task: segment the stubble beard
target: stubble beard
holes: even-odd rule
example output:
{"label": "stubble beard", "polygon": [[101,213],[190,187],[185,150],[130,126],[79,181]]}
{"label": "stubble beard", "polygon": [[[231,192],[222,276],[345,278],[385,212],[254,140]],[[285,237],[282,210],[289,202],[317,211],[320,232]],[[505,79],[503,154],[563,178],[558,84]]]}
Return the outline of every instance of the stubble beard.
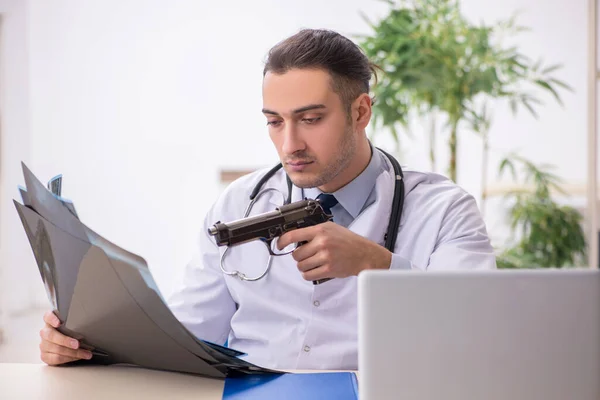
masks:
{"label": "stubble beard", "polygon": [[309,181],[294,182],[295,185],[300,188],[310,188],[323,186],[337,177],[350,163],[356,153],[356,149],[357,145],[355,137],[350,127],[348,127],[344,135],[335,158],[330,164],[324,166],[324,169],[316,177]]}

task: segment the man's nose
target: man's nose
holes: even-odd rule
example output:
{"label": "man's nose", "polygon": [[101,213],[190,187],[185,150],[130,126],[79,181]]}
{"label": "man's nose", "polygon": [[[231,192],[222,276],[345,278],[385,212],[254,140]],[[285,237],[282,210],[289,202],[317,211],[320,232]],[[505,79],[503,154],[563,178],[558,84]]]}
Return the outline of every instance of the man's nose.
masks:
{"label": "man's nose", "polygon": [[285,154],[293,154],[298,151],[305,150],[305,143],[301,138],[297,129],[293,123],[286,123],[284,129],[284,138],[282,148],[282,152]]}

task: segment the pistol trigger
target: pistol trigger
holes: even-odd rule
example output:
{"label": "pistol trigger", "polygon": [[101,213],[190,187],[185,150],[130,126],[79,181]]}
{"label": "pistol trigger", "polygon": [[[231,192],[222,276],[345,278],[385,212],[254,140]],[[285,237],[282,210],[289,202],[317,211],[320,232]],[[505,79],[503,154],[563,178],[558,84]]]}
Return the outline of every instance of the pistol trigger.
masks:
{"label": "pistol trigger", "polygon": [[270,255],[277,255],[273,252],[272,247],[272,243],[274,239],[273,238],[267,239],[264,238],[260,240],[266,245],[266,246],[268,250]]}

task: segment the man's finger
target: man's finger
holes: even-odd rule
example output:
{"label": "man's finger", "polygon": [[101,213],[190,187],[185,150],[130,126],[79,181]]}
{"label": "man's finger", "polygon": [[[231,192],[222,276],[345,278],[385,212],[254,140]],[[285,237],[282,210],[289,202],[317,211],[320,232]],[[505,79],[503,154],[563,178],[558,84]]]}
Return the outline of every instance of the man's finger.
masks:
{"label": "man's finger", "polygon": [[55,329],[51,326],[47,324],[40,332],[40,337],[44,340],[66,347],[73,349],[79,349],[79,342],[75,339],[66,336],[62,334]]}
{"label": "man's finger", "polygon": [[297,267],[300,272],[306,272],[312,270],[321,266],[325,264],[326,262],[321,252],[316,254],[308,258],[297,263]]}
{"label": "man's finger", "polygon": [[315,241],[311,241],[309,242],[297,247],[292,253],[292,256],[295,261],[300,262],[313,256],[318,252],[318,247],[315,243]]}
{"label": "man's finger", "polygon": [[75,361],[77,361],[77,359],[70,357],[52,353],[42,353],[41,358],[41,360],[45,363],[49,365],[58,365],[67,363]]}
{"label": "man's finger", "polygon": [[58,328],[60,325],[60,321],[56,315],[51,311],[49,311],[45,313],[43,318],[44,322],[54,327],[54,328]]}
{"label": "man's finger", "polygon": [[302,278],[308,281],[313,281],[322,279],[327,278],[332,278],[327,267],[328,266],[319,266],[319,267],[309,270],[305,272],[302,272]]}
{"label": "man's finger", "polygon": [[297,243],[312,240],[317,233],[318,225],[314,226],[311,226],[290,231],[280,236],[277,242],[277,249],[281,250],[289,245],[293,243]]}
{"label": "man's finger", "polygon": [[42,353],[51,353],[68,357],[75,359],[92,359],[92,353],[86,350],[80,349],[76,350],[61,346],[51,342],[44,340],[40,343],[40,349]]}

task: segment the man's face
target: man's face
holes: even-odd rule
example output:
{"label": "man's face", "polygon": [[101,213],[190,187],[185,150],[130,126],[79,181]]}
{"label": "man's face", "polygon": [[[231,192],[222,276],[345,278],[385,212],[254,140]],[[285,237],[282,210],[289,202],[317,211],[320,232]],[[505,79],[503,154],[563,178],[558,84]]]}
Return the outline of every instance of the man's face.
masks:
{"label": "man's face", "polygon": [[330,75],[326,71],[314,69],[294,69],[282,74],[276,74],[269,72],[265,75],[263,83],[263,113],[267,119],[269,133],[285,170],[294,184],[299,187],[322,187],[336,178],[348,165],[356,153],[357,136],[354,131],[345,108],[338,94],[332,90]]}

